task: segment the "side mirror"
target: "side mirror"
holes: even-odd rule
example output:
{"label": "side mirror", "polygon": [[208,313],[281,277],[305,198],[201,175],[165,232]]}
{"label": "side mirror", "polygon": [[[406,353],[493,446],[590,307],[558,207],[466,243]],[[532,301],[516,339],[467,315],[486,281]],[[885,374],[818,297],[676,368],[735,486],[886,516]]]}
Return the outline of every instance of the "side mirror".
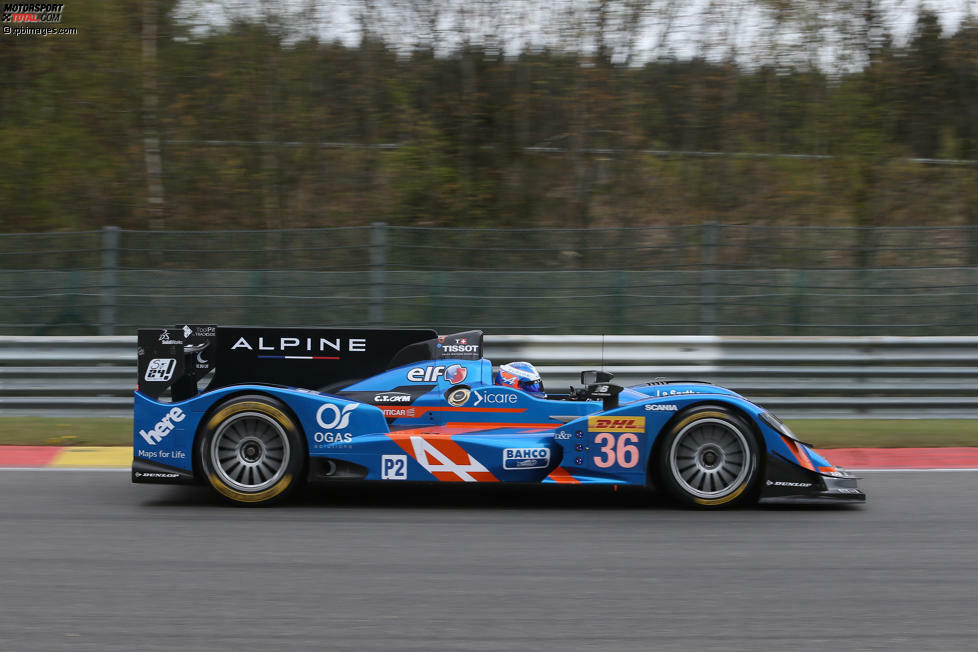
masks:
{"label": "side mirror", "polygon": [[581,385],[588,386],[598,383],[608,383],[614,378],[614,374],[610,372],[594,370],[581,371]]}
{"label": "side mirror", "polygon": [[603,410],[608,410],[619,406],[619,401],[618,395],[623,389],[623,387],[605,382],[588,385],[587,389],[590,397],[599,398],[603,400]]}

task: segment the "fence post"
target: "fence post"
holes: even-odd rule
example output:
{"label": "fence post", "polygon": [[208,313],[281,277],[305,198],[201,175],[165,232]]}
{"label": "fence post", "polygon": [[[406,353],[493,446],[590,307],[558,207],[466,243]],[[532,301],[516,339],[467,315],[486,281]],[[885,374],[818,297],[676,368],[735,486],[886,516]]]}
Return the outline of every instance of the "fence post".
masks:
{"label": "fence post", "polygon": [[114,333],[116,317],[118,254],[120,235],[119,227],[108,226],[102,228],[101,259],[101,291],[99,305],[99,320],[98,331],[100,335],[110,335]]}
{"label": "fence post", "polygon": [[702,253],[700,281],[700,335],[714,335],[716,331],[717,308],[716,303],[716,249],[718,240],[717,235],[717,224],[713,222],[703,222],[702,227],[702,238],[701,243]]}
{"label": "fence post", "polygon": [[368,321],[371,326],[382,326],[384,322],[385,286],[386,278],[387,248],[387,224],[383,222],[374,222],[371,226],[371,241],[369,275],[369,294]]}

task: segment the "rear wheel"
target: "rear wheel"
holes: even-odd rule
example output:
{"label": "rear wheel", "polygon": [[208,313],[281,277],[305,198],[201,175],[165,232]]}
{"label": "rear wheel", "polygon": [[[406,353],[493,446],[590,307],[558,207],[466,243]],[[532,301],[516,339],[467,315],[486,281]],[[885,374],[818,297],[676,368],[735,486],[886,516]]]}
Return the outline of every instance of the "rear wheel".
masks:
{"label": "rear wheel", "polygon": [[238,504],[267,504],[284,498],[299,482],[306,455],[299,428],[282,403],[272,398],[260,395],[234,397],[218,407],[205,425],[198,451],[200,464],[210,485],[224,497]]}
{"label": "rear wheel", "polygon": [[756,500],[759,474],[759,447],[752,431],[742,418],[728,409],[716,406],[705,406],[692,409],[679,417],[662,442],[657,461],[657,475],[663,488],[682,504],[700,508],[730,507]]}

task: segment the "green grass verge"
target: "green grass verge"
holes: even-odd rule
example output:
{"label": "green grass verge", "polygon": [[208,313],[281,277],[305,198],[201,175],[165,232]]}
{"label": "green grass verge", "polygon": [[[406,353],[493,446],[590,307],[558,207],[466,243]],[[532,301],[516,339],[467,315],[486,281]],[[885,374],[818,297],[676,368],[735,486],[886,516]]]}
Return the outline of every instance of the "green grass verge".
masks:
{"label": "green grass verge", "polygon": [[132,445],[133,429],[133,422],[131,418],[59,418],[37,417],[0,417],[0,445],[54,445],[61,446]]}
{"label": "green grass verge", "polygon": [[821,448],[866,447],[929,447],[978,446],[978,419],[901,419],[891,420],[859,419],[795,419],[786,422],[802,441],[810,442]]}
{"label": "green grass verge", "polygon": [[[801,440],[813,443],[821,448],[858,447],[913,447],[978,446],[978,420],[924,420],[800,419],[787,422]],[[132,445],[132,420],[127,418],[61,418],[7,417],[0,419],[0,445]]]}

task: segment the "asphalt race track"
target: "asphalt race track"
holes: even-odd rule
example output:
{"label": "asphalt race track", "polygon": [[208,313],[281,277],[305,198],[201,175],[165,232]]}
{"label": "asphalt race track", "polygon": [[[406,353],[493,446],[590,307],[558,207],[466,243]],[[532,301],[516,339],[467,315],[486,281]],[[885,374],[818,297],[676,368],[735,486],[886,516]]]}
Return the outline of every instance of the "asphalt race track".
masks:
{"label": "asphalt race track", "polygon": [[641,492],[569,488],[352,486],[322,487],[288,506],[254,509],[223,506],[204,489],[134,485],[123,472],[0,471],[0,650],[473,650],[974,650],[978,642],[978,472],[868,472],[863,484],[871,502],[861,508],[763,508],[719,513],[675,510]]}

